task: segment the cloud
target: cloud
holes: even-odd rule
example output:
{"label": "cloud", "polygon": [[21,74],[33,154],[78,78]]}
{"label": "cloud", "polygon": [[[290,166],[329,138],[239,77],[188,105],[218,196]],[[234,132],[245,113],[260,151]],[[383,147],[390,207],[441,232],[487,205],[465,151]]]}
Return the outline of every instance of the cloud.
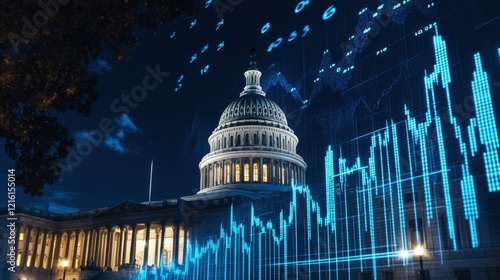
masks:
{"label": "cloud", "polygon": [[83,141],[88,141],[98,147],[103,141],[105,147],[109,148],[111,150],[121,154],[126,154],[130,151],[125,142],[127,134],[138,134],[143,133],[133,122],[128,115],[122,114],[121,116],[113,119],[116,127],[115,127],[114,131],[110,133],[103,136],[103,139],[98,136],[96,131],[86,131],[86,130],[75,132],[73,134],[77,147],[81,145],[83,146]]}
{"label": "cloud", "polygon": [[125,154],[129,152],[129,148],[125,145],[126,134],[138,134],[141,132],[133,122],[127,114],[123,114],[119,117],[114,118],[114,121],[117,127],[115,130],[116,132],[105,135],[104,140],[105,145],[110,149],[121,154]]}
{"label": "cloud", "polygon": [[120,117],[114,118],[115,123],[122,129],[127,132],[139,132],[139,130],[132,121],[127,114],[122,114]]}
{"label": "cloud", "polygon": [[109,135],[108,134],[105,138],[105,145],[112,150],[119,153],[124,154],[128,153],[128,149],[126,147],[125,149],[124,143],[122,143],[121,139],[115,136]]}
{"label": "cloud", "polygon": [[101,74],[103,74],[103,72],[111,71],[112,69],[112,67],[104,60],[98,58],[98,59],[91,62],[90,62],[88,66],[91,71]]}
{"label": "cloud", "polygon": [[78,193],[63,191],[54,191],[50,197],[49,198],[51,201],[56,200],[64,201],[65,202],[72,201],[76,198],[77,194]]}
{"label": "cloud", "polygon": [[94,144],[94,145],[99,146],[100,144],[98,140],[99,140],[99,135],[94,131],[87,131],[86,130],[82,131],[74,132],[73,135],[75,137],[76,143],[78,146],[82,141],[87,140]]}

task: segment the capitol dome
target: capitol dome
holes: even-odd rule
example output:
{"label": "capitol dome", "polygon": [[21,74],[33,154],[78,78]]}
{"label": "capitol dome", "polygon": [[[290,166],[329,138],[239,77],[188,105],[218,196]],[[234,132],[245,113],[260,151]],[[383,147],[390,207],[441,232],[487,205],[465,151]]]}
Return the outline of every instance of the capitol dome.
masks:
{"label": "capitol dome", "polygon": [[257,69],[255,59],[255,52],[252,48],[250,67],[244,74],[246,78],[246,85],[238,98],[229,104],[221,115],[218,126],[214,130],[208,140],[210,151],[200,162],[200,190],[198,194],[209,194],[225,195],[237,193],[265,193],[290,190],[292,184],[305,184],[305,178],[306,162],[295,152],[298,141],[297,137],[288,125],[285,114],[277,104],[267,98],[260,85],[261,72]]}
{"label": "capitol dome", "polygon": [[245,94],[228,105],[221,116],[217,130],[222,128],[229,127],[233,124],[238,123],[235,121],[241,121],[245,120],[262,123],[271,122],[284,127],[288,126],[285,113],[281,109],[276,103],[259,94]]}

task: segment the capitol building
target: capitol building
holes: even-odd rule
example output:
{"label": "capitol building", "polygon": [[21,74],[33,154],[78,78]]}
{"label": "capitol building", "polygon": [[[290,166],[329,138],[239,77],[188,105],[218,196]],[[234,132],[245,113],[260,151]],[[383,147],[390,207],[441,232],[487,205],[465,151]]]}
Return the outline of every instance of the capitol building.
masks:
{"label": "capitol building", "polygon": [[[1,279],[78,279],[129,279],[130,275],[151,274],[160,269],[165,271],[182,267],[185,262],[187,244],[192,238],[193,218],[198,215],[202,206],[204,212],[216,212],[209,217],[225,212],[231,204],[244,199],[259,199],[273,194],[291,191],[291,184],[305,184],[306,163],[296,151],[299,140],[289,126],[284,111],[274,102],[267,98],[260,85],[261,72],[256,68],[255,51],[251,50],[250,68],[244,73],[246,85],[237,99],[230,103],[221,115],[219,123],[208,140],[210,151],[200,162],[200,190],[196,195],[150,202],[125,201],[117,205],[90,211],[73,212],[63,207],[57,211],[50,211],[60,206],[50,203],[44,207],[17,207],[15,272],[10,271],[7,241],[9,232],[1,229],[0,261]],[[1,213],[2,219],[7,220],[7,210]]]}
{"label": "capitol building", "polygon": [[[372,177],[353,176],[349,181],[347,175],[368,168],[360,163],[359,157],[353,168],[344,168],[346,159],[334,162],[332,148],[328,147],[324,160],[325,178],[311,188],[307,186],[306,175],[307,164],[297,152],[298,138],[290,127],[283,109],[267,97],[261,86],[260,76],[253,49],[250,54],[250,68],[244,72],[246,83],[238,97],[226,107],[208,140],[210,150],[199,162],[199,190],[195,195],[149,202],[124,201],[116,205],[89,211],[80,211],[52,203],[16,208],[15,232],[6,227],[0,229],[0,279],[19,280],[46,279],[50,280],[193,279],[421,279],[500,279],[500,235],[499,208],[485,190],[486,184],[476,186],[479,200],[487,202],[481,210],[481,221],[473,231],[466,217],[458,180],[450,180],[449,197],[443,196],[438,175],[432,183],[432,213],[437,219],[425,214],[427,205],[421,176],[400,173],[395,180],[387,175],[389,183],[377,182],[371,187],[362,187],[363,180],[372,182]],[[0,218],[9,222],[8,210],[0,209]],[[322,169],[321,159],[309,165]],[[379,168],[372,163],[374,174]],[[15,240],[13,247],[9,240]]]}

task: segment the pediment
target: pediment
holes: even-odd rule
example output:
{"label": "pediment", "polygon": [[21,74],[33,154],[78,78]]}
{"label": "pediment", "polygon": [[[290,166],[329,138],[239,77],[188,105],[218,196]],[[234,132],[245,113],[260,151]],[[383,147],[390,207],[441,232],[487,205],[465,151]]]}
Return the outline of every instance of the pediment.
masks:
{"label": "pediment", "polygon": [[93,218],[97,218],[108,217],[123,215],[145,212],[149,211],[153,209],[153,207],[139,203],[131,201],[125,201],[117,205],[107,209],[93,216]]}

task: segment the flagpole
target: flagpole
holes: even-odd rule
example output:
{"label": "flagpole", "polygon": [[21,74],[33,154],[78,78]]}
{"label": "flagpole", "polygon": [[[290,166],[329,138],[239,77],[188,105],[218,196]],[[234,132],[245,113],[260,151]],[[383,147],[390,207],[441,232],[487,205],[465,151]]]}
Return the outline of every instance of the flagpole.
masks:
{"label": "flagpole", "polygon": [[149,199],[148,201],[150,204],[151,200],[151,195],[152,181],[153,165],[153,159],[151,162],[150,173],[150,177],[149,192]]}

